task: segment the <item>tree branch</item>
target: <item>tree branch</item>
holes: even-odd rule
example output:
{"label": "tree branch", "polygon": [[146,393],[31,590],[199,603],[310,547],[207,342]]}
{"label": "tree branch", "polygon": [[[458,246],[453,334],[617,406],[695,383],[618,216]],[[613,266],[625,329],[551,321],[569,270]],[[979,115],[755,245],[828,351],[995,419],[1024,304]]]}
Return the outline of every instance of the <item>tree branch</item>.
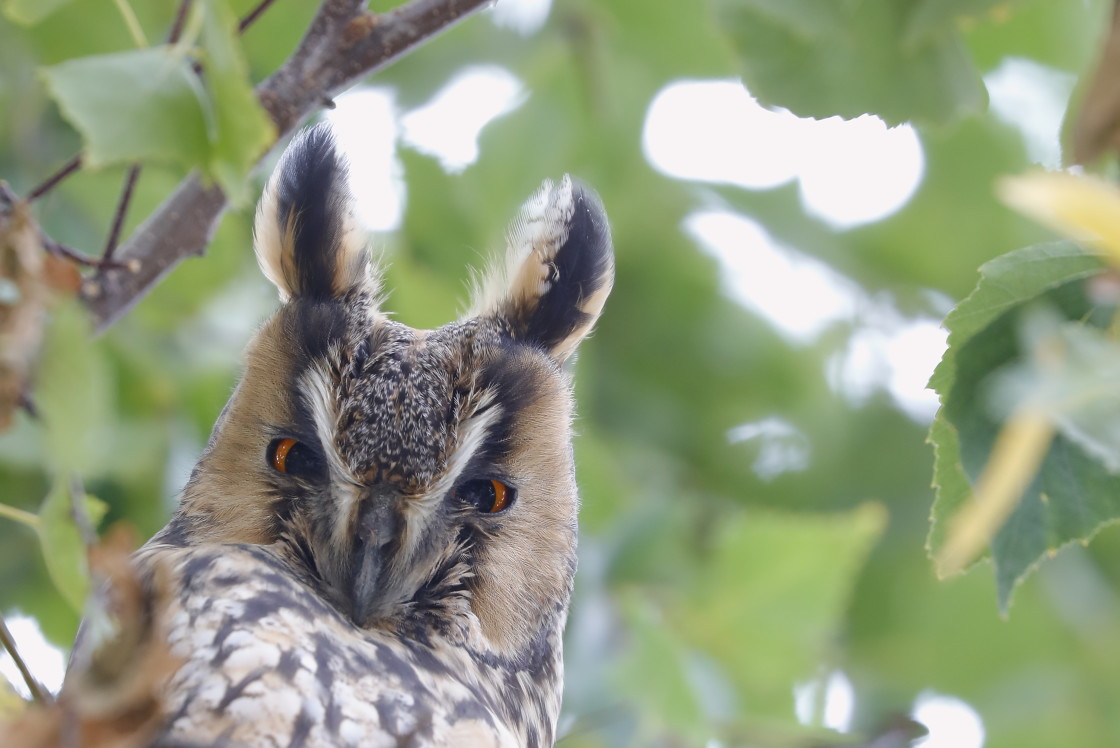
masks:
{"label": "tree branch", "polygon": [[[282,137],[330,97],[359,78],[380,68],[494,0],[414,0],[389,12],[377,14],[364,10],[364,0],[324,0],[298,47],[282,66],[256,87],[257,95]],[[104,331],[183,258],[203,254],[227,202],[218,186],[204,186],[197,175],[190,175],[115,253],[114,260],[128,263],[137,272],[103,267],[83,285],[82,297],[92,313],[97,331]]]}
{"label": "tree branch", "polygon": [[0,646],[7,651],[14,661],[34,700],[41,705],[48,705],[53,703],[54,699],[48,690],[36,679],[19,653],[14,640],[1,613],[0,615]]}

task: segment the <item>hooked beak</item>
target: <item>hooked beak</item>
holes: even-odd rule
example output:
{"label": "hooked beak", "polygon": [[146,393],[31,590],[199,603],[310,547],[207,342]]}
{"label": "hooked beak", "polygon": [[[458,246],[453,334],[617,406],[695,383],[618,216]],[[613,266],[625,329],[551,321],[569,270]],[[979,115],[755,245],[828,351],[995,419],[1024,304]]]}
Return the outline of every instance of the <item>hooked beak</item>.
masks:
{"label": "hooked beak", "polygon": [[393,491],[379,491],[366,496],[360,505],[356,527],[356,538],[353,550],[351,596],[353,621],[360,626],[365,626],[378,614],[384,603],[384,593],[387,587],[382,577],[389,565],[391,540],[398,536],[399,514],[396,507],[399,497]]}

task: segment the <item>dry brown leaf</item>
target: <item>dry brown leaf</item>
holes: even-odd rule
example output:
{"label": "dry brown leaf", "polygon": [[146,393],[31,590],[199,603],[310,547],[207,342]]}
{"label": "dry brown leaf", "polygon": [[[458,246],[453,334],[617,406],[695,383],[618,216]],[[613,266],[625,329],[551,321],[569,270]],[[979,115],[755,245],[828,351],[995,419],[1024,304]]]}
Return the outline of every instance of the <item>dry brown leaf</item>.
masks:
{"label": "dry brown leaf", "polygon": [[44,277],[46,258],[38,227],[30,215],[29,206],[12,193],[5,183],[0,182],[0,430],[6,429],[25,394],[28,378],[42,341],[49,292]]}
{"label": "dry brown leaf", "polygon": [[48,288],[58,294],[73,296],[77,294],[82,284],[82,276],[75,264],[54,254],[49,253],[45,256],[43,279]]}
{"label": "dry brown leaf", "polygon": [[56,704],[28,708],[12,722],[0,725],[0,745],[19,745],[28,748],[63,748],[77,745],[86,748],[141,748],[150,744],[163,724],[162,688],[182,662],[170,652],[166,639],[166,598],[170,588],[169,577],[160,566],[147,578],[140,578],[129,559],[136,545],[134,531],[116,524],[90,553],[90,564],[95,580],[100,583],[98,601],[114,625],[113,635],[94,646],[78,645]]}

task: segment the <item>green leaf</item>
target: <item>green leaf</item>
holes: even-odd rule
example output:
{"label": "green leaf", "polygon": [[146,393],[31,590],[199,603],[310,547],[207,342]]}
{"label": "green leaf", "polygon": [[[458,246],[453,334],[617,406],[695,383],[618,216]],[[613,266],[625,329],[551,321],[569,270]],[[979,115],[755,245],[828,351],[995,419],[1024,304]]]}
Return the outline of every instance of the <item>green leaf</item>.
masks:
{"label": "green leaf", "polygon": [[147,160],[179,164],[189,168],[206,162],[208,151],[207,127],[204,115],[205,93],[182,50],[165,46],[75,59],[41,70],[47,86],[66,119],[83,135],[85,163],[92,167]]}
{"label": "green leaf", "polygon": [[[949,348],[930,382],[941,397],[943,407],[929,434],[936,456],[934,481],[937,495],[932,511],[929,547],[935,554],[945,540],[945,525],[969,493],[961,479],[975,481],[986,464],[1002,420],[1013,402],[1028,396],[1048,401],[1060,430],[1016,509],[993,539],[990,552],[996,571],[998,601],[1005,612],[1015,588],[1041,560],[1069,542],[1086,541],[1104,526],[1120,517],[1120,481],[1099,458],[1101,451],[1113,449],[1112,426],[1101,426],[1093,417],[1098,406],[1102,415],[1117,407],[1115,389],[1109,395],[1107,369],[1115,365],[1115,344],[1087,325],[1102,327],[1110,322],[1110,311],[1095,307],[1085,293],[1085,279],[1103,272],[1101,259],[1068,241],[1024,248],[983,265],[978,286],[947,318]],[[1028,313],[1037,301],[1049,304],[1066,320],[1078,320],[1076,333],[1069,324],[1060,326],[1060,342],[1069,360],[1043,378],[1037,367],[1055,365],[1035,359]],[[1093,389],[1096,404],[1082,400]],[[1045,381],[1045,391],[1031,384]]]}
{"label": "green leaf", "polygon": [[922,0],[916,3],[908,18],[904,39],[906,44],[916,44],[964,22],[977,20],[988,15],[1007,15],[1013,6],[1023,4],[1028,0]]}
{"label": "green leaf", "polygon": [[1048,415],[1060,432],[1113,473],[1120,473],[1120,365],[1120,346],[1106,331],[1077,322],[1064,323],[1047,307],[1027,311],[1022,328],[1024,347],[1036,355],[993,374],[991,389],[997,417],[1005,418],[1018,403],[1027,402]]}
{"label": "green leaf", "polygon": [[979,268],[980,278],[974,291],[948,314],[944,324],[948,332],[948,348],[928,385],[944,398],[954,383],[957,350],[1001,315],[1051,289],[1070,281],[1101,273],[1103,266],[1100,256],[1087,251],[1075,242],[1061,241],[1028,247],[997,257]]}
{"label": "green leaf", "polygon": [[56,307],[43,349],[34,395],[42,416],[45,444],[50,461],[57,469],[89,475],[98,473],[104,457],[112,446],[112,439],[108,437],[114,425],[113,408],[112,375],[102,349],[91,341],[88,320],[75,301]]}
{"label": "green leaf", "polygon": [[788,28],[795,34],[802,37],[813,37],[822,36],[844,24],[854,4],[851,0],[747,0],[754,11],[772,21]]}
{"label": "green leaf", "polygon": [[927,537],[926,548],[931,557],[942,547],[946,539],[947,523],[938,520],[939,517],[951,517],[972,494],[972,487],[960,461],[960,441],[956,429],[949,421],[943,410],[938,412],[930,428],[928,442],[933,446],[934,458],[933,485],[936,489],[936,496],[930,518],[930,529]]}
{"label": "green leaf", "polygon": [[[51,578],[59,592],[75,611],[81,612],[90,587],[90,578],[86,546],[73,514],[71,491],[72,484],[64,475],[57,479],[42,505],[39,512],[40,523],[37,529],[45,562]],[[87,494],[84,498],[87,516],[94,527],[101,521],[108,509],[107,504]]]}
{"label": "green leaf", "polygon": [[1111,473],[1120,473],[1120,390],[1116,387],[1120,379],[1120,349],[1114,341],[1096,330],[1077,326],[1064,326],[1062,336],[1071,346],[1062,386],[1071,394],[1055,414],[1058,428],[1064,435],[1102,463]]}
{"label": "green leaf", "polygon": [[914,8],[910,0],[864,0],[860,2],[813,0],[785,3],[772,0],[714,0],[724,28],[739,56],[743,79],[750,92],[768,105],[785,107],[799,115],[823,118],[838,115],[847,119],[873,112],[891,124],[911,121],[946,123],[983,109],[987,101],[984,87],[951,18],[936,18],[939,24],[918,20],[919,33],[906,33]]}
{"label": "green leaf", "polygon": [[[1109,25],[1112,4],[1100,2],[1039,2],[1012,0],[1005,5],[1013,11],[1007,14],[1002,6],[994,7],[987,22],[969,24],[967,42],[978,67],[985,72],[994,69],[1010,56],[1027,58],[1042,65],[1079,74],[1088,73],[1089,66],[1097,64],[1100,51],[1098,44]],[[941,0],[929,0],[930,5]]]}
{"label": "green leaf", "polygon": [[629,628],[630,641],[626,653],[621,660],[616,671],[620,688],[637,696],[648,708],[648,713],[656,719],[658,728],[666,727],[699,739],[695,729],[702,724],[703,705],[689,680],[687,670],[687,653],[680,640],[664,623],[662,615],[649,602],[632,593],[623,598],[622,605]]}
{"label": "green leaf", "polygon": [[830,515],[805,515],[751,512],[725,523],[718,530],[710,558],[690,590],[669,613],[688,643],[721,663],[750,715],[787,718],[793,712],[793,684],[813,676],[838,632],[853,586],[870,550],[886,525],[886,512],[880,504],[866,504],[846,513]]}
{"label": "green leaf", "polygon": [[73,0],[7,0],[3,6],[3,12],[12,22],[27,26],[33,26]]}
{"label": "green leaf", "polygon": [[[578,53],[593,56],[582,66],[590,85],[626,88],[636,85],[640,91],[642,79],[651,76],[663,83],[673,78],[686,77],[707,78],[724,77],[735,72],[735,61],[729,45],[725,43],[711,8],[705,3],[648,2],[644,0],[616,0],[606,3],[594,0],[567,4],[571,18],[577,22],[594,24],[603,33],[603,38],[575,42],[589,44]],[[640,60],[640,71],[627,71],[626,67]],[[566,16],[556,13],[560,19]],[[604,45],[596,50],[596,44]]]}
{"label": "green leaf", "polygon": [[275,128],[256,98],[236,30],[238,21],[227,4],[214,0],[196,4],[189,26],[198,29],[199,51],[204,75],[197,75],[182,46],[167,46],[73,59],[41,71],[51,93],[65,116],[83,136],[86,164],[93,167],[140,161],[172,163],[188,168],[200,167],[216,181],[234,204],[243,207],[248,201],[247,174],[276,138]]}
{"label": "green leaf", "polygon": [[275,127],[257,99],[248,76],[248,69],[237,33],[237,20],[227,3],[210,0],[196,6],[203,15],[201,41],[206,80],[213,109],[214,126],[210,134],[211,150],[208,168],[234,206],[244,207],[249,201],[248,174],[259,158],[276,139]]}

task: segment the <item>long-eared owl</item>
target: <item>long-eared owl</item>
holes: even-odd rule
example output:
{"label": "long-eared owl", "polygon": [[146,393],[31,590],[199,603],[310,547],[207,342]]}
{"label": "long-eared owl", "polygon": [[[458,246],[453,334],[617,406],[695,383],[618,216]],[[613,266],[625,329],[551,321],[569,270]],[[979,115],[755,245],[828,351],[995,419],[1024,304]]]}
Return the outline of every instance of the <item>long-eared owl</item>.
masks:
{"label": "long-eared owl", "polygon": [[599,316],[614,280],[613,254],[605,215],[594,193],[567,177],[541,185],[513,224],[506,256],[478,281],[472,308],[463,318],[433,330],[416,330],[395,321],[382,309],[379,275],[353,214],[346,166],[327,127],[319,125],[299,135],[284,154],[259,204],[255,227],[256,257],[283,302],[247,346],[243,376],[221,414],[170,523],[137,553],[137,566],[168,578],[166,639],[181,663],[165,685],[163,726],[157,744],[255,746],[545,746],[554,742],[562,688],[562,636],[576,563],[577,499],[571,443],[572,389],[565,364]]}

